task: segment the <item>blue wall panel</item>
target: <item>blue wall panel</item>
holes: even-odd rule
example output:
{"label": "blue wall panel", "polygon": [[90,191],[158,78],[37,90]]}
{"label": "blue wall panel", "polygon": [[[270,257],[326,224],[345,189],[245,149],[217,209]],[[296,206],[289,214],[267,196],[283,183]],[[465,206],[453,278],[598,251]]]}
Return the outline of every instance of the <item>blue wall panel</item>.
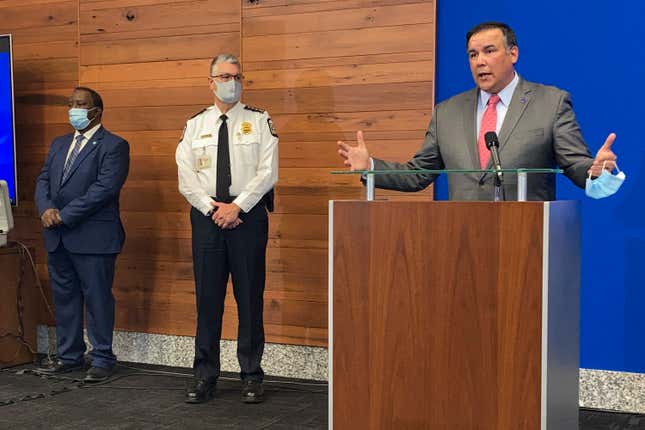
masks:
{"label": "blue wall panel", "polygon": [[15,165],[14,152],[14,140],[12,98],[11,73],[11,61],[8,49],[8,39],[5,39],[4,43],[0,42],[0,179],[7,181],[11,202],[16,203]]}

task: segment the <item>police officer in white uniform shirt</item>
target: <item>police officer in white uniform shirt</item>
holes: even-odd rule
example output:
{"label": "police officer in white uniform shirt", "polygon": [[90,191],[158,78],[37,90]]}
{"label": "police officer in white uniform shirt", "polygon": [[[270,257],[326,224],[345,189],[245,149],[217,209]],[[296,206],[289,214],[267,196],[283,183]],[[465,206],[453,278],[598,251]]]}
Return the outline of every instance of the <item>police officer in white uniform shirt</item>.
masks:
{"label": "police officer in white uniform shirt", "polygon": [[203,110],[188,120],[176,153],[179,181],[179,190],[191,205],[192,244],[197,310],[197,323],[194,364],[194,380],[186,394],[186,403],[202,403],[214,397],[216,383],[220,373],[220,340],[227,283],[230,273],[238,311],[238,345],[237,352],[243,384],[242,400],[250,404],[263,401],[262,382],[264,375],[261,365],[264,346],[263,307],[263,295],[265,284],[265,262],[268,237],[268,221],[267,210],[271,211],[273,206],[273,187],[278,177],[278,138],[269,115],[266,111],[239,103],[242,90],[241,64],[235,56],[224,54],[213,59],[210,69],[209,86],[214,95],[214,105]]}

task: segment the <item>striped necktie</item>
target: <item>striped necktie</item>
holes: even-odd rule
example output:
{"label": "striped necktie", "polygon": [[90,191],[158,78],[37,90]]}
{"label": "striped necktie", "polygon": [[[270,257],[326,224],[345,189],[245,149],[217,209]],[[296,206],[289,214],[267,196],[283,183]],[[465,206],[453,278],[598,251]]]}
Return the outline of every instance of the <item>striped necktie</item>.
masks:
{"label": "striped necktie", "polygon": [[70,174],[72,165],[78,156],[80,152],[81,147],[81,143],[84,137],[81,133],[76,138],[73,148],[66,162],[64,167],[63,174],[61,182],[64,182]]}

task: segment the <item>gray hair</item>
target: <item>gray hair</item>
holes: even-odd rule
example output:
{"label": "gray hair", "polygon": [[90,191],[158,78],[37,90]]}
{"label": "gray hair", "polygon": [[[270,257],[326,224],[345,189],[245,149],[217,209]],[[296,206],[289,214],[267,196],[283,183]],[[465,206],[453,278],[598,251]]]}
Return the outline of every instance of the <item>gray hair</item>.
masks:
{"label": "gray hair", "polygon": [[239,59],[235,56],[231,54],[220,54],[211,61],[210,72],[213,76],[215,66],[222,63],[228,63],[232,64],[237,65],[241,72],[241,64]]}

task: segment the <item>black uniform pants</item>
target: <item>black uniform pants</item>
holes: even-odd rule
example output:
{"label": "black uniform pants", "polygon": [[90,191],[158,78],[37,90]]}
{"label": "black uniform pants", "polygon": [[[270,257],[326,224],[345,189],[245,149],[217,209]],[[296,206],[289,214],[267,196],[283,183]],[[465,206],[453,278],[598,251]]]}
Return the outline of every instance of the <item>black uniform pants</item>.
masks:
{"label": "black uniform pants", "polygon": [[260,203],[247,213],[239,213],[243,223],[231,230],[222,230],[211,219],[194,208],[191,209],[192,243],[197,311],[197,327],[195,343],[195,355],[193,367],[195,376],[205,379],[218,378],[220,371],[220,342],[225,298],[229,272],[232,276],[233,289],[238,311],[238,340],[237,355],[241,370],[240,375],[242,380],[262,380],[264,375],[261,365],[264,346],[263,307],[263,295],[265,283],[265,271],[266,249],[268,238],[268,217],[264,204]]}

